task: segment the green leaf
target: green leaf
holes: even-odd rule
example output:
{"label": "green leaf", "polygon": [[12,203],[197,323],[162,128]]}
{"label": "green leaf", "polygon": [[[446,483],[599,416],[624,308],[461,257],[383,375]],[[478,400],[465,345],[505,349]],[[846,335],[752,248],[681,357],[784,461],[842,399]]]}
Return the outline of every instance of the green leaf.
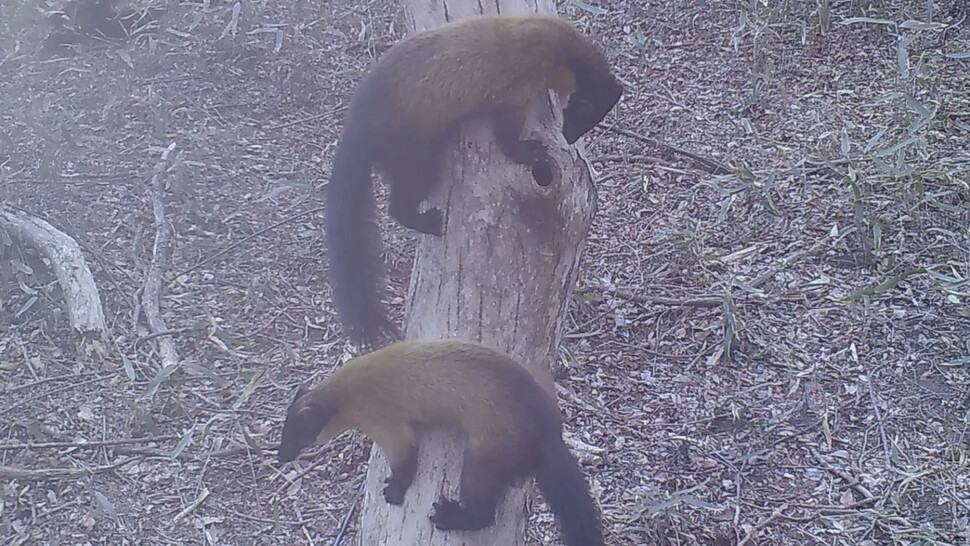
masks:
{"label": "green leaf", "polygon": [[242,427],[242,431],[244,439],[248,446],[260,456],[263,454],[261,446],[255,440],[249,433],[246,427]]}
{"label": "green leaf", "polygon": [[97,491],[93,491],[93,495],[96,501],[98,508],[112,519],[115,524],[118,524],[118,514],[112,502],[103,494]]}
{"label": "green leaf", "polygon": [[947,26],[940,23],[928,22],[924,22],[913,20],[908,20],[898,25],[900,28],[918,30],[943,30]]}
{"label": "green leaf", "polygon": [[201,439],[205,439],[208,435],[210,431],[211,426],[218,421],[222,421],[228,419],[229,417],[228,415],[219,413],[215,415],[208,420],[203,427],[202,431],[200,435]]}
{"label": "green leaf", "polygon": [[867,287],[855,292],[841,301],[858,301],[866,297],[877,297],[885,294],[894,289],[900,281],[909,279],[909,278],[927,273],[926,268],[916,268],[918,269],[909,270],[888,279],[876,285]]}
{"label": "green leaf", "polygon": [[195,424],[192,424],[183,434],[173,451],[169,456],[172,459],[176,459],[191,443],[193,437],[193,433],[195,429]]}
{"label": "green leaf", "polygon": [[901,149],[906,148],[919,141],[921,137],[913,136],[902,141],[890,147],[877,150],[874,154],[877,157],[884,157],[893,154]]}
{"label": "green leaf", "polygon": [[132,363],[131,362],[126,355],[122,354],[121,355],[123,362],[123,368],[127,376],[130,381],[135,381],[136,378]]}
{"label": "green leaf", "polygon": [[860,23],[886,25],[894,26],[897,24],[891,20],[863,17],[853,17],[839,22],[843,25],[848,25]]}
{"label": "green leaf", "polygon": [[141,421],[152,436],[160,436],[160,430],[151,413],[140,406],[136,406],[135,412],[140,421]]}
{"label": "green leaf", "polygon": [[27,300],[20,308],[15,314],[15,318],[19,317],[30,309],[38,300],[38,296],[33,296]]}
{"label": "green leaf", "polygon": [[15,269],[25,274],[30,275],[34,275],[33,269],[28,266],[20,260],[16,258],[10,259],[10,263],[13,267]]}
{"label": "green leaf", "polygon": [[874,149],[886,132],[886,129],[881,129],[872,137],[867,142],[864,148],[864,152],[867,153]]}
{"label": "green leaf", "polygon": [[220,377],[213,371],[208,368],[203,366],[192,360],[186,359],[181,366],[187,370],[190,370],[204,376],[220,386],[226,385],[226,381]]}
{"label": "green leaf", "polygon": [[970,365],[970,355],[962,357],[956,359],[941,363],[941,366],[952,367],[957,367],[961,366]]}
{"label": "green leaf", "polygon": [[233,409],[237,409],[245,404],[261,383],[266,371],[267,370],[263,369],[251,379],[244,389],[240,396],[233,405]]}
{"label": "green leaf", "polygon": [[159,371],[153,379],[149,383],[145,391],[141,396],[142,399],[149,399],[153,397],[162,382],[166,380],[181,364],[177,363],[165,367]]}

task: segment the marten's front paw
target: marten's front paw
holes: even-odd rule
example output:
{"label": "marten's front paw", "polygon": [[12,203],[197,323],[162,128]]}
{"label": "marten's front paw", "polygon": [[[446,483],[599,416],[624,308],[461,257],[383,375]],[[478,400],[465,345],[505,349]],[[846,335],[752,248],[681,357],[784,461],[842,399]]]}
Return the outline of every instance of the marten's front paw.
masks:
{"label": "marten's front paw", "polygon": [[405,489],[389,477],[385,479],[385,484],[388,484],[382,490],[385,500],[390,504],[397,505],[401,505],[404,499]]}
{"label": "marten's front paw", "polygon": [[425,228],[421,230],[425,233],[438,236],[442,236],[444,232],[443,227],[444,220],[442,211],[438,207],[433,207],[422,213],[422,222]]}
{"label": "marten's front paw", "polygon": [[463,529],[462,524],[464,510],[458,502],[443,497],[433,504],[434,511],[429,517],[436,528],[443,530]]}

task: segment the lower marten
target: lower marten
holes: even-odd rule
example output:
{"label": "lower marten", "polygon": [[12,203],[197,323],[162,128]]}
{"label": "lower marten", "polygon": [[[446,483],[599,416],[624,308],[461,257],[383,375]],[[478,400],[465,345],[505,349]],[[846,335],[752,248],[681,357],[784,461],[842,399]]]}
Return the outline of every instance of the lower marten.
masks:
{"label": "lower marten", "polygon": [[429,195],[439,177],[443,151],[462,121],[477,114],[490,117],[497,146],[512,162],[529,166],[538,184],[549,185],[553,176],[552,160],[544,144],[534,139],[520,139],[528,113],[554,90],[566,105],[562,133],[570,145],[604,118],[617,102],[623,91],[603,53],[569,22],[555,17],[535,16],[485,16],[466,19],[411,36],[390,48],[356,88],[335,154],[330,181],[326,190],[325,228],[334,303],[346,333],[357,346],[376,347],[379,339],[398,339],[397,329],[388,318],[380,298],[383,292],[380,232],[375,219],[374,193],[370,181],[372,166],[382,171],[390,190],[389,214],[404,226],[428,234],[443,235],[443,213],[435,207],[419,213],[419,206]]}
{"label": "lower marten", "polygon": [[511,483],[535,474],[539,486],[557,517],[567,546],[600,546],[603,542],[598,516],[580,467],[561,439],[562,421],[556,404],[524,367],[502,353],[479,344],[460,341],[411,341],[397,343],[348,361],[313,391],[299,393],[288,410],[278,454],[280,462],[293,461],[304,447],[326,442],[350,428],[359,430],[381,447],[392,469],[382,493],[389,504],[401,504],[417,470],[419,430],[423,427],[443,426],[457,430],[467,437],[459,488],[459,501],[440,497],[430,518],[438,529],[478,530],[493,524],[496,507]]}

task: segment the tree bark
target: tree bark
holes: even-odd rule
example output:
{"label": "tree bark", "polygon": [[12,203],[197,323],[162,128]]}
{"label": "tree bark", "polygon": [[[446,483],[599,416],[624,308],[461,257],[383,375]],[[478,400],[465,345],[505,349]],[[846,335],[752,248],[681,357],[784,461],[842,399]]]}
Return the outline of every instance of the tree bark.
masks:
{"label": "tree bark", "polygon": [[[576,280],[585,239],[595,211],[595,191],[587,161],[561,137],[561,106],[553,100],[539,108],[525,130],[546,143],[561,170],[561,179],[544,188],[536,185],[528,168],[510,163],[493,143],[491,125],[484,120],[469,121],[462,128],[450,158],[446,152],[441,184],[432,199],[447,214],[444,237],[420,235],[409,289],[405,334],[408,339],[473,339],[505,352],[530,369],[555,400],[556,394],[550,370],[557,353],[566,306]],[[463,440],[443,430],[421,437],[418,474],[401,507],[386,504],[381,493],[384,478],[390,473],[380,448],[372,449],[366,486],[360,533],[362,546],[525,545],[526,497],[532,482],[513,487],[497,511],[495,524],[478,532],[437,531],[428,519],[434,503],[442,493],[456,499]],[[494,14],[556,13],[553,1],[500,0],[486,4],[468,0],[405,0],[405,9],[412,31],[420,31],[483,12]]]}

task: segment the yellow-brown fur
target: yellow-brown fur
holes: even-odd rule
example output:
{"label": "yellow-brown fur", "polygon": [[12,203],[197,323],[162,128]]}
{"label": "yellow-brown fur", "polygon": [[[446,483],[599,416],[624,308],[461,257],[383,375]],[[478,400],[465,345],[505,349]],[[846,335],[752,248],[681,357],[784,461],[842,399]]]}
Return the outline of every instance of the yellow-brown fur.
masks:
{"label": "yellow-brown fur", "polygon": [[[517,424],[521,417],[510,414],[515,405],[511,391],[491,387],[496,380],[484,371],[450,364],[464,359],[479,360],[494,360],[493,366],[511,367],[511,363],[499,359],[490,351],[481,346],[457,342],[430,344],[400,343],[389,346],[382,351],[366,354],[341,367],[310,398],[334,401],[341,409],[322,431],[317,440],[321,445],[350,428],[358,430],[386,449],[390,459],[394,459],[393,452],[416,445],[415,433],[409,421],[447,426],[464,431],[471,446],[486,446],[504,452],[513,451],[525,443],[524,431]],[[480,399],[467,394],[476,391],[482,391]],[[479,401],[487,402],[488,406],[480,407]],[[395,422],[388,423],[388,416],[393,416]]]}
{"label": "yellow-brown fur", "polygon": [[[494,97],[523,113],[545,99],[548,88],[554,90],[564,104],[576,88],[575,77],[563,61],[566,55],[575,55],[584,59],[593,57],[589,42],[573,25],[560,18],[543,16],[513,17],[492,17],[470,18],[415,35],[395,45],[384,54],[375,70],[385,70],[385,76],[396,83],[396,91],[387,98],[396,116],[387,121],[393,130],[405,130],[417,138],[433,138],[447,125],[472,113]],[[432,55],[424,55],[422,50],[428,50]]]}
{"label": "yellow-brown fur", "polygon": [[538,185],[550,185],[554,176],[553,160],[540,140],[521,138],[529,111],[545,101],[551,88],[565,104],[562,133],[569,144],[598,124],[616,103],[623,92],[602,52],[571,24],[560,18],[534,15],[520,17],[498,16],[469,18],[414,35],[389,48],[359,84],[352,100],[335,156],[326,198],[325,226],[333,301],[347,334],[355,344],[372,348],[399,336],[382,306],[382,263],[379,255],[381,242],[370,179],[372,167],[381,170],[390,189],[389,214],[404,226],[428,234],[443,234],[443,213],[435,207],[421,212],[420,207],[438,181],[442,155],[461,122],[477,115],[491,119],[496,143],[508,160],[529,167]]}
{"label": "yellow-brown fur", "polygon": [[409,341],[395,344],[349,361],[315,389],[298,395],[288,411],[279,452],[280,461],[292,461],[306,445],[326,442],[350,428],[359,430],[381,447],[392,469],[383,494],[391,504],[400,504],[416,473],[420,431],[427,426],[447,427],[463,434],[466,438],[459,502],[441,497],[431,518],[440,529],[479,529],[493,523],[495,508],[510,483],[533,474],[560,520],[568,546],[599,546],[602,542],[598,521],[582,472],[561,440],[561,424],[558,408],[527,370],[504,354],[478,344],[459,341]]}

